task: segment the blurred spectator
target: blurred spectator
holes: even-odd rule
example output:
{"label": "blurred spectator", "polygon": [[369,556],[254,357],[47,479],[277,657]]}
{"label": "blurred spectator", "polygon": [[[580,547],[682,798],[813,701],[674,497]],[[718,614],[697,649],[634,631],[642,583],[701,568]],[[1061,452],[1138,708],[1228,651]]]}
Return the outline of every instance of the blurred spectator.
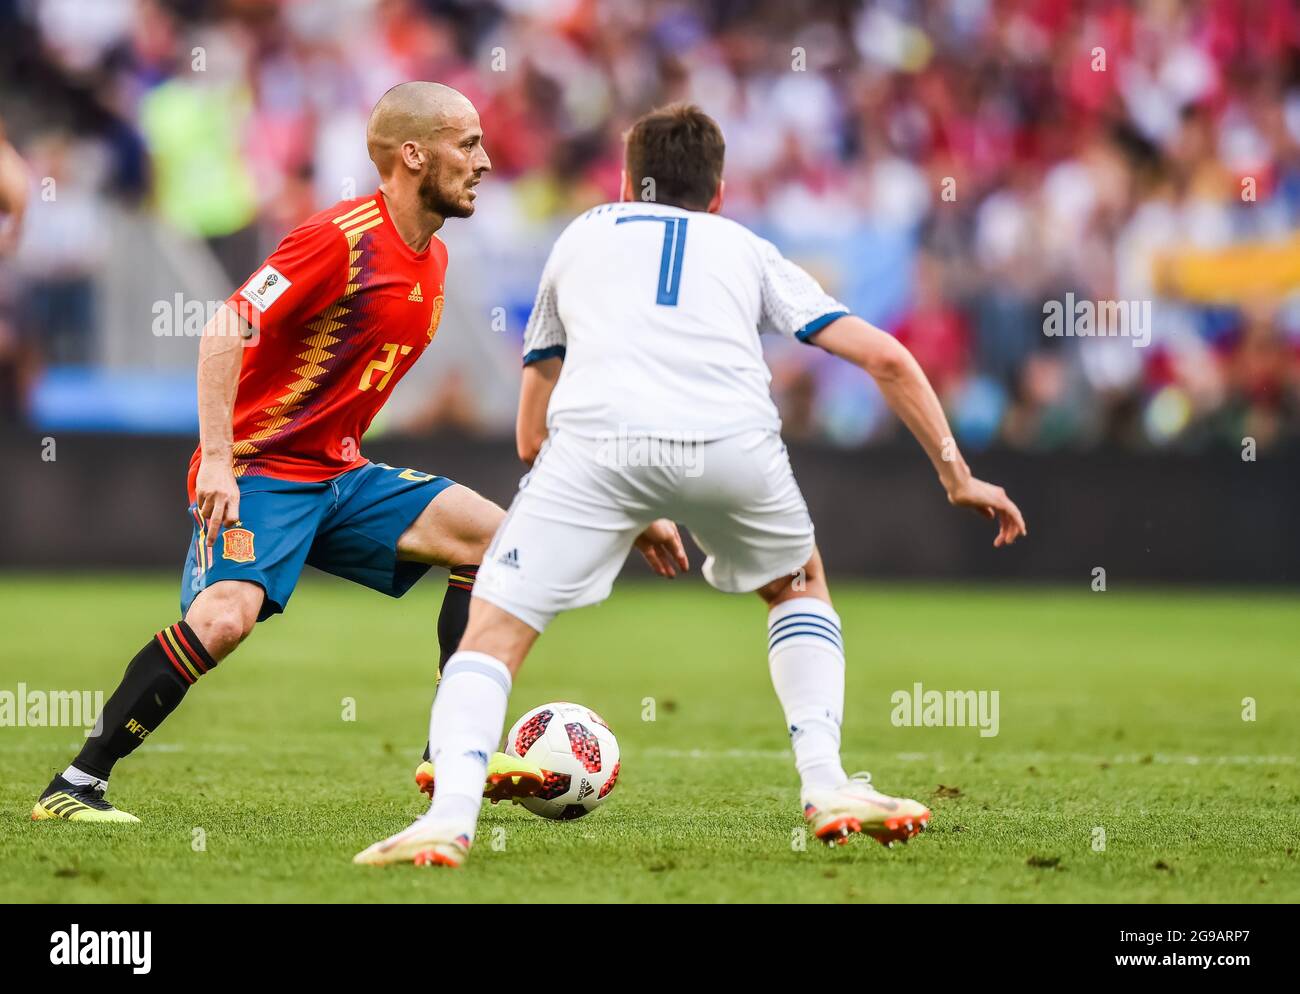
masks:
{"label": "blurred spectator", "polygon": [[0,121],[0,256],[8,255],[16,248],[22,231],[22,226],[27,206],[28,190],[28,174],[22,159],[6,138],[2,121]]}
{"label": "blurred spectator", "polygon": [[1286,429],[1295,434],[1300,413],[1300,344],[1285,341],[1276,320],[1276,308],[1266,302],[1258,302],[1242,310],[1242,324],[1226,344],[1223,367],[1227,390],[1226,408],[1234,422],[1230,437],[1237,445],[1243,437],[1253,437],[1261,448],[1269,447]]}
{"label": "blurred spectator", "polygon": [[34,344],[48,363],[86,365],[95,357],[96,301],[94,274],[109,246],[108,219],[96,191],[103,177],[103,157],[95,146],[76,142],[66,134],[48,134],[30,143],[29,158],[34,175],[42,178],[32,197],[37,223],[29,224],[15,261],[25,284],[19,297],[18,312],[25,339]]}
{"label": "blurred spectator", "polygon": [[[694,99],[721,121],[728,143],[726,211],[797,257],[851,307],[905,340],[932,378],[965,446],[1220,445],[1249,430],[1263,447],[1296,437],[1300,293],[1300,12],[1291,0],[1204,0],[1131,4],[1108,0],[899,0],[884,3],[798,2],[535,0],[48,0],[18,4],[20,17],[0,43],[0,93],[22,93],[23,105],[0,102],[41,176],[59,181],[59,199],[34,204],[18,266],[41,351],[52,362],[85,361],[107,328],[93,289],[105,250],[102,208],[111,203],[206,243],[232,285],[242,280],[283,233],[315,209],[374,188],[362,138],[367,111],[384,89],[405,78],[436,78],[463,89],[480,108],[494,165],[473,222],[455,233],[448,289],[469,304],[445,320],[482,339],[508,368],[551,239],[581,209],[617,195],[621,131],[646,108],[675,99]],[[855,445],[891,433],[874,387],[811,350],[773,344],[774,389],[792,435]],[[413,397],[404,428],[497,426],[516,384],[463,340],[426,360],[450,364],[437,381],[446,397]],[[1118,337],[1046,337],[1043,306],[1071,295],[1083,301],[1152,305],[1149,344]],[[179,376],[189,356],[173,351]]]}
{"label": "blurred spectator", "polygon": [[913,308],[894,330],[895,335],[915,356],[942,400],[948,403],[968,374],[970,362],[969,330],[962,314],[945,296],[941,267],[932,257],[923,254],[918,258],[914,288]]}

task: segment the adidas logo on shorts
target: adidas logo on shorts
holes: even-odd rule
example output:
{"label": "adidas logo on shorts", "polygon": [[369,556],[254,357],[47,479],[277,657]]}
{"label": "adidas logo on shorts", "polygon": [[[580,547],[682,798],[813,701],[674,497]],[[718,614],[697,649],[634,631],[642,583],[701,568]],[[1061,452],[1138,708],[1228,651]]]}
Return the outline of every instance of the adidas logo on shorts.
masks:
{"label": "adidas logo on shorts", "polygon": [[517,548],[513,548],[498,557],[498,563],[515,569],[519,569],[519,560]]}

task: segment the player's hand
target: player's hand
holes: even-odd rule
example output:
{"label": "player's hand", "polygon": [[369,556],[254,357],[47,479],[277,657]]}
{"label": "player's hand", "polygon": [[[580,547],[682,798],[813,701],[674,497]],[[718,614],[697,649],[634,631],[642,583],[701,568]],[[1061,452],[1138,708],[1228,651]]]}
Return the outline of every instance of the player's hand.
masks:
{"label": "player's hand", "polygon": [[657,519],[635,540],[635,545],[655,573],[666,578],[674,578],[679,570],[683,572],[688,571],[689,565],[681,538],[676,524],[668,519]]}
{"label": "player's hand", "polygon": [[990,519],[996,519],[999,523],[999,532],[993,543],[995,547],[1012,544],[1019,536],[1027,535],[1027,528],[1021,512],[1002,487],[968,476],[963,482],[954,485],[948,492],[948,500],[953,506],[967,507]]}
{"label": "player's hand", "polygon": [[195,484],[197,510],[207,526],[206,543],[210,554],[222,526],[237,524],[239,517],[240,492],[230,462],[203,459],[200,465]]}

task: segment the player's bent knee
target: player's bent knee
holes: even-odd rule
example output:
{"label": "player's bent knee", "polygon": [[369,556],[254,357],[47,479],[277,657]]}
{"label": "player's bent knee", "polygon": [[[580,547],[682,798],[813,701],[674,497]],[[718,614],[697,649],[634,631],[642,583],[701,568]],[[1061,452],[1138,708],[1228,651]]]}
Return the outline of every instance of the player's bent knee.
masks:
{"label": "player's bent knee", "polygon": [[493,502],[482,498],[482,503],[477,509],[468,534],[464,540],[463,546],[464,562],[481,563],[488,547],[505,517],[505,511]]}
{"label": "player's bent knee", "polygon": [[190,625],[213,657],[219,659],[231,653],[243,640],[251,630],[236,614],[221,613],[204,619],[200,623]]}
{"label": "player's bent knee", "polygon": [[804,597],[813,597],[830,603],[830,597],[824,571],[818,550],[814,549],[813,554],[805,565],[787,576],[779,577],[757,590],[758,595],[771,607],[786,601]]}
{"label": "player's bent knee", "polygon": [[201,593],[191,606],[185,620],[212,656],[219,661],[235,649],[255,627],[264,596],[261,587],[250,583],[223,583],[214,585]]}

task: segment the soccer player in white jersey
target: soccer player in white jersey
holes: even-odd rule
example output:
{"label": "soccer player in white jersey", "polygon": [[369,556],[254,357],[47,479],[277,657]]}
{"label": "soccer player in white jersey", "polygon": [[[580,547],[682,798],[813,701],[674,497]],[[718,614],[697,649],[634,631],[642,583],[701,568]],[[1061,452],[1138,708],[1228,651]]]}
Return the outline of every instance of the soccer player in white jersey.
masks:
{"label": "soccer player in white jersey", "polygon": [[768,609],[770,674],[790,731],[805,817],[816,836],[831,843],[859,831],[886,843],[904,841],[925,827],[931,813],[918,802],[879,793],[865,774],[846,775],[840,756],[845,660],[840,620],[832,604],[808,511],[788,463],[758,332],[777,332],[824,349],[864,369],[925,450],[951,503],[998,521],[997,547],[1026,534],[1023,516],[1001,488],[975,478],[956,449],[940,403],[913,356],[892,337],[852,314],[771,244],[722,216],[724,141],[717,124],[695,106],[675,105],[644,116],[628,131],[621,203],[595,207],[573,222],[558,239],[548,260],[525,336],[525,368],[516,430],[520,455],[531,467],[478,572],[467,631],[444,673],[432,712],[430,741],[438,776],[430,810],[406,830],[359,853],[355,862],[459,866],[475,834],[487,761],[502,734],[511,682],[539,634],[559,612],[603,601],[634,543],[665,576],[688,567],[674,520],[684,522],[707,557],[702,572],[709,584],[725,592],[757,592]]}

